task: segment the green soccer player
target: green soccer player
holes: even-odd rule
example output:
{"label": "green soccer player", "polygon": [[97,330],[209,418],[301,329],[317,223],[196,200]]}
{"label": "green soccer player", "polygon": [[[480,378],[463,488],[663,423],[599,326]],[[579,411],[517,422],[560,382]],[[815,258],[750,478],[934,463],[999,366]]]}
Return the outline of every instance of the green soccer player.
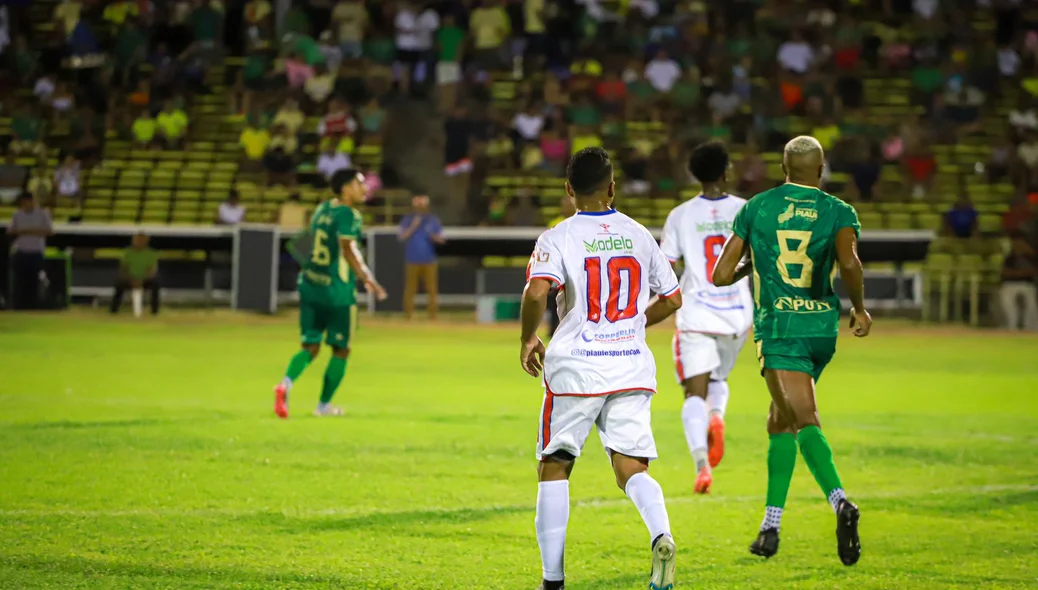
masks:
{"label": "green soccer player", "polygon": [[859,508],[847,499],[829,445],[821,430],[815,396],[815,384],[835,352],[840,312],[840,299],[832,287],[838,267],[852,304],[850,323],[856,337],[868,336],[872,320],[865,308],[862,266],[856,251],[860,228],[856,213],[850,205],[818,188],[824,166],[823,148],[815,138],[801,135],[786,144],[782,161],[787,183],[754,196],[735,217],[732,232],[713,271],[713,284],[727,286],[752,272],[754,279],[754,330],[760,366],[772,398],[769,419],[768,484],[765,517],[750,552],[768,558],[778,551],[780,521],[794,469],[798,449],[837,515],[837,553],[845,566],[857,563],[861,550],[858,533]]}
{"label": "green soccer player", "polygon": [[362,226],[361,214],[352,206],[363,201],[367,191],[364,176],[355,169],[345,169],[336,173],[330,182],[334,197],[318,206],[311,219],[308,231],[312,244],[308,259],[303,261],[297,284],[300,302],[299,318],[302,347],[291,359],[284,378],[275,388],[275,413],[281,418],[288,418],[288,396],[295,381],[319,353],[322,337],[334,351],[326,369],[319,404],[315,412],[316,416],[337,416],[344,412],[330,403],[345,373],[353,329],[356,323],[356,284],[358,277],[378,300],[385,300],[386,294],[364,262],[357,243],[361,236]]}

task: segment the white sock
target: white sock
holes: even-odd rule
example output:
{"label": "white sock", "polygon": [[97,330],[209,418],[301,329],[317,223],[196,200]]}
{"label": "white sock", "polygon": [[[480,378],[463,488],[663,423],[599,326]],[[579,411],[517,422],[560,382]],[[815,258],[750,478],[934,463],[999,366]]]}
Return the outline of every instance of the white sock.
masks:
{"label": "white sock", "polygon": [[133,312],[136,317],[140,317],[143,312],[143,289],[133,289],[131,295],[132,302]]}
{"label": "white sock", "polygon": [[292,388],[293,382],[289,377],[285,376],[282,381],[281,384],[285,387],[286,391],[286,392],[290,392],[291,388]]}
{"label": "white sock", "polygon": [[836,488],[832,490],[828,496],[828,500],[832,507],[835,513],[838,509],[840,501],[846,499],[845,491],[841,488]]}
{"label": "white sock", "polygon": [[650,541],[655,540],[660,534],[670,534],[670,524],[665,505],[662,488],[647,472],[640,472],[629,478],[625,488],[625,492],[635,505],[650,533]]}
{"label": "white sock", "polygon": [[761,531],[771,528],[778,529],[780,528],[781,519],[783,511],[783,508],[771,506],[766,506],[766,513],[760,527]]}
{"label": "white sock", "polygon": [[542,560],[543,579],[549,581],[562,581],[564,577],[564,549],[570,510],[568,480],[548,481],[539,483],[536,507],[535,529]]}
{"label": "white sock", "polygon": [[708,387],[708,393],[706,399],[710,414],[717,414],[724,418],[729,397],[729,388],[726,381],[710,381]]}
{"label": "white sock", "polygon": [[707,457],[707,411],[705,401],[699,396],[686,397],[682,410],[682,419],[686,441],[695,460],[697,473],[704,466],[708,464]]}

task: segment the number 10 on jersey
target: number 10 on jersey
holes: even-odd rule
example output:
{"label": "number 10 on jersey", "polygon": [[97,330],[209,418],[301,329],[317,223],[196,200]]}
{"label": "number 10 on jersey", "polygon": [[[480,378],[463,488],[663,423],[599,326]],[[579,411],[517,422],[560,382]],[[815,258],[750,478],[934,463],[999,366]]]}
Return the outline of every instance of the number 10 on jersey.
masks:
{"label": "number 10 on jersey", "polygon": [[[606,274],[605,317],[611,323],[631,318],[638,314],[638,298],[641,286],[641,267],[637,259],[631,256],[611,257],[606,263]],[[587,283],[588,321],[597,323],[601,321],[603,302],[603,292],[602,261],[601,257],[587,257],[584,265]],[[627,285],[627,297],[621,309],[620,305],[620,294],[625,280]]]}

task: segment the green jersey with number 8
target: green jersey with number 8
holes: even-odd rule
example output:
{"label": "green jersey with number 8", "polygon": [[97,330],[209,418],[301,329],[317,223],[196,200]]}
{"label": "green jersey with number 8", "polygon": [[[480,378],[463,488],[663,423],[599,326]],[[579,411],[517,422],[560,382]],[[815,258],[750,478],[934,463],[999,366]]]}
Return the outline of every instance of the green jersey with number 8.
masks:
{"label": "green jersey with number 8", "polygon": [[312,244],[309,258],[303,265],[297,283],[301,301],[305,303],[330,307],[356,305],[356,277],[349,265],[340,247],[340,238],[344,237],[359,240],[362,232],[362,218],[359,212],[349,206],[333,201],[327,201],[319,206],[313,214],[309,229]]}
{"label": "green jersey with number 8", "polygon": [[755,339],[835,337],[839,327],[840,299],[832,287],[838,268],[835,246],[837,231],[848,226],[860,235],[860,225],[855,210],[849,204],[817,188],[788,183],[757,195],[747,202],[735,218],[732,231],[749,245],[753,266],[754,323]]}

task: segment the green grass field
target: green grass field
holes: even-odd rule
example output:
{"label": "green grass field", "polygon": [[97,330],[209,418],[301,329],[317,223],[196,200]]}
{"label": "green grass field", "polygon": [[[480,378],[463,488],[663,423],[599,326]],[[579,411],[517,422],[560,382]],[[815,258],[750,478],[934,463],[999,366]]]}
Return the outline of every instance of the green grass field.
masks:
{"label": "green grass field", "polygon": [[[163,588],[534,589],[539,582],[539,559],[533,528],[536,429],[542,391],[518,366],[517,327],[409,326],[394,320],[369,320],[360,328],[346,380],[337,400],[349,411],[345,418],[311,418],[328,352],[298,382],[290,421],[273,417],[271,389],[297,345],[293,319],[173,312],[157,320],[110,319],[99,312],[78,311],[48,317],[0,315],[0,588]],[[679,551],[679,588],[1038,588],[1038,341],[1033,337],[892,326],[879,320],[866,341],[844,336],[819,390],[823,422],[848,491],[862,508],[863,558],[855,568],[844,568],[835,556],[834,515],[801,460],[784,520],[781,552],[767,563],[747,554],[764,509],[767,396],[749,346],[732,376],[727,453],[709,497],[692,496],[693,466],[680,429],[680,396],[671,376],[668,330],[650,333],[660,370],[660,392],[654,403],[654,425],[661,459],[651,467],[664,489]],[[574,474],[567,565],[570,589],[643,589],[649,564],[648,535],[635,509],[616,487],[594,434]]]}

